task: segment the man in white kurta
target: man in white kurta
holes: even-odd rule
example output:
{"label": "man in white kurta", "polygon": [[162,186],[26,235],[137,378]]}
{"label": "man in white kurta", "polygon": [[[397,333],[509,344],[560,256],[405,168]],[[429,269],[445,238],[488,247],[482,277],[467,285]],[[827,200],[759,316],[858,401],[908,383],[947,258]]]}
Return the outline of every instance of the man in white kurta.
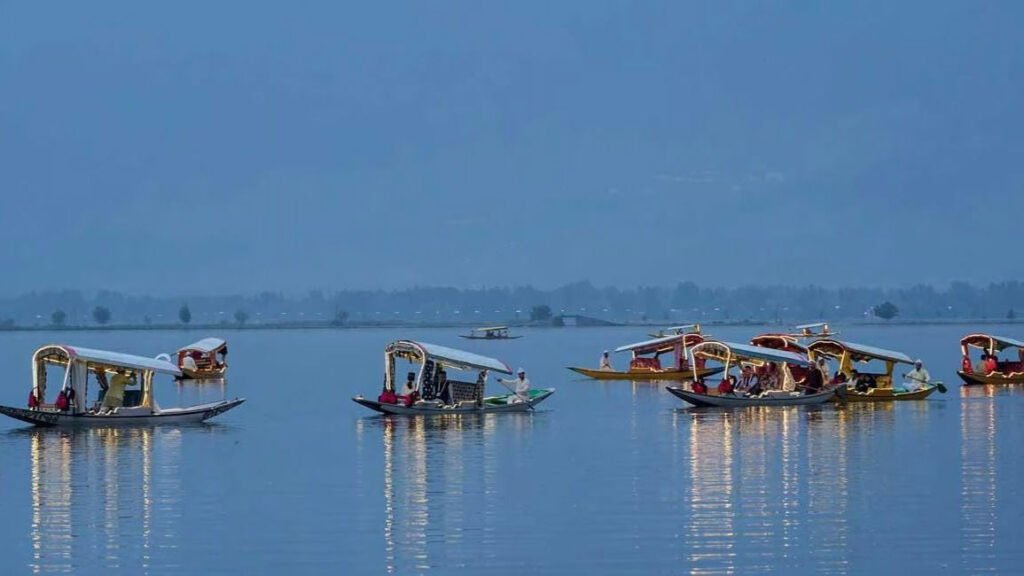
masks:
{"label": "man in white kurta", "polygon": [[525,402],[529,400],[530,383],[526,376],[525,370],[521,367],[517,372],[517,378],[509,380],[505,379],[497,379],[501,383],[510,386],[514,391],[515,395],[508,402]]}
{"label": "man in white kurta", "polygon": [[599,369],[603,371],[615,371],[610,361],[609,352],[605,351],[602,356],[600,360]]}
{"label": "man in white kurta", "polygon": [[903,386],[909,391],[917,390],[928,383],[930,379],[930,375],[926,369],[924,369],[922,361],[919,358],[914,365],[914,370],[904,375],[906,380]]}

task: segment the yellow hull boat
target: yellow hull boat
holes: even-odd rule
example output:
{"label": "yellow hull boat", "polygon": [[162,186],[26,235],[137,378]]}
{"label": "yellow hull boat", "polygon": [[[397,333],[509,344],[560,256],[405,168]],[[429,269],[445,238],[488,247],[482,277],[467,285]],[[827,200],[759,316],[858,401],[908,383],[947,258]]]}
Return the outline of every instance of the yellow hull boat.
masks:
{"label": "yellow hull boat", "polygon": [[858,392],[848,387],[844,394],[838,394],[831,400],[834,402],[891,402],[896,401],[919,400],[925,399],[937,390],[938,386],[929,386],[913,391],[908,391],[896,390],[892,388],[873,388],[864,393]]}

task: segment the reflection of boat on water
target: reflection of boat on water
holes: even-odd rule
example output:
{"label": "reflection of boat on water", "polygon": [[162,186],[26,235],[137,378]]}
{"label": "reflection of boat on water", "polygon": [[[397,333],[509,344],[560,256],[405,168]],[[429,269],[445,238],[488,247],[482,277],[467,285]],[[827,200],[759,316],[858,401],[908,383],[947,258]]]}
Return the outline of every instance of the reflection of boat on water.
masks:
{"label": "reflection of boat on water", "polygon": [[[957,373],[966,385],[1015,384],[1024,384],[1024,342],[1011,338],[986,334],[971,334],[961,338],[961,349],[962,353],[961,368]],[[972,363],[969,354],[970,348],[976,348],[993,358],[992,363],[987,368],[982,359],[976,364]],[[997,354],[1007,349],[1017,350],[1017,361],[998,360]]]}
{"label": "reflection of boat on water", "polygon": [[462,338],[476,340],[508,340],[521,338],[521,335],[510,335],[508,326],[490,326],[486,327],[473,328],[468,335],[462,334],[458,335]]}
{"label": "reflection of boat on water", "polygon": [[999,462],[998,439],[1005,431],[1000,431],[995,397],[1005,392],[1007,388],[981,387],[965,387],[961,388],[963,397],[960,414],[961,461],[960,512],[962,525],[961,536],[962,573],[998,572],[997,548],[998,525],[1003,509],[999,497]]}
{"label": "reflection of boat on water", "polygon": [[[531,410],[554,393],[554,389],[530,389],[522,399],[515,393],[484,397],[484,390],[488,371],[511,375],[511,368],[499,360],[464,351],[428,343],[401,340],[392,343],[385,349],[385,382],[383,391],[377,400],[356,396],[352,401],[378,412],[401,415],[434,414],[522,412]],[[412,393],[399,395],[396,379],[396,363],[399,359],[419,367],[414,371],[408,373],[413,387]],[[465,371],[479,371],[474,382],[460,381],[448,378],[446,368]]]}
{"label": "reflection of boat on water", "polygon": [[[838,387],[807,394],[795,389],[795,381],[792,389],[765,389],[756,394],[756,389],[761,388],[760,376],[754,377],[754,371],[773,369],[777,365],[782,367],[782,373],[795,367],[809,368],[810,363],[805,356],[783,350],[734,343],[709,340],[696,345],[689,351],[695,367],[701,358],[722,364],[722,379],[717,394],[708,393],[707,386],[701,391],[695,390],[693,384],[686,388],[675,386],[666,387],[671,394],[695,406],[702,407],[734,408],[760,406],[795,406],[821,404],[829,400],[843,388]],[[733,387],[734,377],[729,375],[730,369],[741,365],[751,376],[749,383],[742,383],[743,389]],[[703,380],[695,373],[692,378],[696,384]],[[766,371],[764,377],[772,376]]]}
{"label": "reflection of boat on water", "polygon": [[[512,470],[505,468],[499,453],[512,448],[508,442],[526,442],[537,417],[533,414],[519,413],[499,417],[491,414],[441,416],[426,418],[398,418],[383,416],[369,416],[355,420],[355,435],[361,454],[366,454],[366,461],[355,462],[357,473],[367,473],[357,483],[365,489],[361,496],[383,502],[382,530],[384,574],[421,573],[439,565],[460,566],[469,574],[485,571],[488,559],[508,548],[504,543],[495,541],[496,523],[507,521],[512,505],[500,487],[508,482]],[[364,567],[355,572],[374,572]]]}
{"label": "reflection of boat on water", "polygon": [[[154,379],[159,374],[178,376],[182,373],[174,365],[162,360],[112,352],[62,345],[48,345],[37,349],[33,355],[33,386],[30,393],[28,408],[0,406],[0,413],[24,422],[40,426],[109,426],[175,424],[201,422],[227,411],[243,403],[244,399],[223,400],[206,404],[172,408],[160,408],[154,397]],[[48,369],[51,365],[62,368],[64,373],[60,390],[52,404],[46,403]],[[89,406],[88,399],[90,374],[99,390],[96,402]],[[128,389],[137,386],[138,390]]]}
{"label": "reflection of boat on water", "polygon": [[[914,365],[914,361],[904,353],[845,341],[823,339],[815,341],[808,345],[808,351],[812,359],[823,357],[837,360],[839,364],[840,383],[847,383],[847,391],[841,400],[849,402],[887,402],[925,399],[937,390],[944,393],[946,387],[940,382],[931,382],[913,385],[917,387],[906,388],[911,384],[904,384],[903,388],[895,387],[893,381],[894,369],[896,364]],[[876,361],[882,363],[884,368],[881,372],[860,372],[854,368],[854,363],[868,364]]]}
{"label": "reflection of boat on water", "polygon": [[[691,367],[687,359],[687,349],[704,341],[704,336],[698,332],[665,336],[645,341],[629,344],[616,348],[615,352],[631,352],[630,365],[628,371],[622,371],[569,367],[573,371],[596,380],[630,380],[635,381],[678,380],[692,377],[695,370],[701,377],[716,374],[722,370],[718,368],[707,368],[702,364]],[[672,364],[668,367],[662,367],[660,356],[672,353]]]}
{"label": "reflection of boat on water", "polygon": [[[32,548],[28,567],[33,573],[76,572],[89,565],[99,573],[145,573],[180,566],[180,558],[175,557],[179,543],[182,498],[182,482],[178,470],[181,454],[181,429],[156,427],[115,428],[67,429],[27,428],[10,431],[12,435],[27,436],[30,465],[31,518],[28,532]],[[136,550],[147,551],[141,557]]]}

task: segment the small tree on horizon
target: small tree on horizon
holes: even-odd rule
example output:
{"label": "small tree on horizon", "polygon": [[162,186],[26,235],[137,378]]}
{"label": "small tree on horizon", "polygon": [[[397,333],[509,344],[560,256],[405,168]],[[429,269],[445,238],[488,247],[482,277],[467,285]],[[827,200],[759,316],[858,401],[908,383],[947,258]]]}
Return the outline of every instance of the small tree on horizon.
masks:
{"label": "small tree on horizon", "polygon": [[530,312],[530,320],[536,322],[550,320],[552,316],[552,311],[549,305],[536,305],[538,306],[533,306]]}
{"label": "small tree on horizon", "polygon": [[1006,318],[1011,321],[1016,319],[1016,315],[1015,311],[1012,307],[1006,314]]}
{"label": "small tree on horizon", "polygon": [[331,325],[339,326],[343,325],[348,321],[349,315],[347,311],[341,310],[337,310],[334,315],[331,321]]}
{"label": "small tree on horizon", "polygon": [[875,316],[887,321],[895,317],[899,314],[899,310],[896,305],[888,301],[874,307],[872,311]]}
{"label": "small tree on horizon", "polygon": [[104,325],[108,324],[111,319],[112,315],[110,310],[103,306],[97,306],[92,310],[92,315],[95,322],[100,325]]}
{"label": "small tree on horizon", "polygon": [[178,315],[180,321],[184,324],[189,324],[192,318],[191,312],[187,304],[183,304],[179,310]]}
{"label": "small tree on horizon", "polygon": [[249,318],[249,314],[245,311],[241,309],[237,309],[234,314],[235,321],[240,325],[244,325]]}
{"label": "small tree on horizon", "polygon": [[53,325],[58,326],[62,326],[65,324],[67,316],[63,310],[58,309],[51,314],[51,320]]}

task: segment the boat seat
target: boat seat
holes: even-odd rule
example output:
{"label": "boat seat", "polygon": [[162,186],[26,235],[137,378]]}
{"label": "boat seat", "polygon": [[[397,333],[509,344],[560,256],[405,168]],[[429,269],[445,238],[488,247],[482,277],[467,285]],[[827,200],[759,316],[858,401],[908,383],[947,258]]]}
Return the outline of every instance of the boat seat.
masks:
{"label": "boat seat", "polygon": [[451,394],[451,399],[454,404],[462,402],[476,402],[481,392],[480,387],[475,383],[462,382],[450,380],[448,383]]}

